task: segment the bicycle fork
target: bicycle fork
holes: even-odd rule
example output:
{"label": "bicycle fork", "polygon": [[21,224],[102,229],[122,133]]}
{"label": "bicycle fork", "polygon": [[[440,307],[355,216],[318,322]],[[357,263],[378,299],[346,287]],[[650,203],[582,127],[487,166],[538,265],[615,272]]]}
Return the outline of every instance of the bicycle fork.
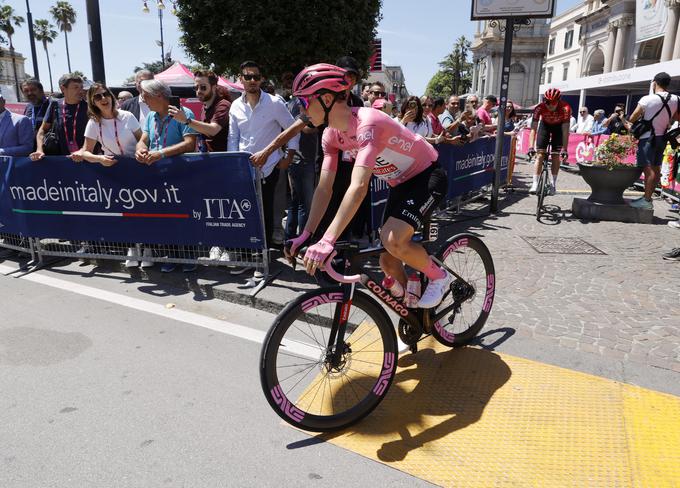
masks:
{"label": "bicycle fork", "polygon": [[356,283],[342,285],[343,293],[343,300],[337,303],[329,336],[326,353],[326,360],[329,368],[338,368],[342,363],[342,358],[345,353],[351,352],[351,349],[345,350],[346,346],[344,340],[345,335],[354,292]]}

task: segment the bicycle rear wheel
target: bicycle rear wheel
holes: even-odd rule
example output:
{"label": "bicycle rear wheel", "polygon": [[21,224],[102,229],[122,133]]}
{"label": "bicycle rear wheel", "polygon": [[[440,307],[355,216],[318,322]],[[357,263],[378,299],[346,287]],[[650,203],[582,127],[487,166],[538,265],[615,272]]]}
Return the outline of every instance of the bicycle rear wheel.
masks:
{"label": "bicycle rear wheel", "polygon": [[[343,289],[336,286],[308,292],[288,305],[277,317],[265,340],[260,359],[260,375],[263,391],[270,405],[283,420],[298,428],[313,431],[329,431],[344,428],[358,421],[370,413],[380,402],[390,387],[396,368],[397,353],[395,331],[385,311],[364,293],[356,291],[350,304],[343,303]],[[333,354],[337,348],[338,321],[341,316],[346,317],[347,323],[338,355]]]}
{"label": "bicycle rear wheel", "polygon": [[488,249],[480,239],[470,234],[459,234],[450,238],[440,249],[436,256],[449,271],[454,273],[457,277],[452,283],[439,306],[434,309],[432,333],[439,342],[450,347],[458,347],[469,343],[479,332],[488,318],[492,306],[495,293],[495,272],[492,258]]}
{"label": "bicycle rear wheel", "polygon": [[547,178],[548,172],[546,168],[544,167],[539,178],[536,195],[537,195],[537,199],[536,216],[537,220],[540,220],[541,213],[543,208],[543,204],[548,183]]}

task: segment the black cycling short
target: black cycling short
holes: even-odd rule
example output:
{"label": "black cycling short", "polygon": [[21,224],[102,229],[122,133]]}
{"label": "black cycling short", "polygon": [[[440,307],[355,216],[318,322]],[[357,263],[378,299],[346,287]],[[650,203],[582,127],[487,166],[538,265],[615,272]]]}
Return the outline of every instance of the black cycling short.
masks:
{"label": "black cycling short", "polygon": [[550,125],[543,122],[539,123],[536,147],[537,150],[547,150],[548,144],[551,144],[551,153],[559,153],[563,147],[563,124]]}
{"label": "black cycling short", "polygon": [[420,227],[424,218],[429,217],[436,206],[445,196],[448,188],[448,181],[446,172],[436,161],[428,168],[409,180],[390,189],[383,220],[383,224],[391,217],[401,220],[409,224],[416,230]]}

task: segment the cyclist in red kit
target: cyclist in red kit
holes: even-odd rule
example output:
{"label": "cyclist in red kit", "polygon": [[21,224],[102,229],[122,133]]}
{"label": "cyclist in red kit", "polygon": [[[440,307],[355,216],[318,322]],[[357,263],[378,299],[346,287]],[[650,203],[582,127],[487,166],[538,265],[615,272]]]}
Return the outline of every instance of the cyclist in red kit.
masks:
{"label": "cyclist in red kit", "polygon": [[[561,100],[561,91],[555,88],[549,88],[544,95],[544,101],[536,106],[533,112],[531,130],[529,140],[529,155],[537,153],[532,184],[529,193],[535,193],[537,189],[538,179],[542,169],[548,145],[551,145],[552,166],[551,164],[552,182],[550,194],[555,194],[556,184],[560,163],[560,154],[565,151],[568,144],[569,132],[569,124],[572,113],[571,107],[565,102]],[[537,149],[534,151],[534,144]]]}

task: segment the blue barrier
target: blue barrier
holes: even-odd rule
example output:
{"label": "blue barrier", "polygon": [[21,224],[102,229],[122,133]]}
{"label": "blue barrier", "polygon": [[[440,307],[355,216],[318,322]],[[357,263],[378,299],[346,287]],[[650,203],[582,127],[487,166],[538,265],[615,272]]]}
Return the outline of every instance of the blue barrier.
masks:
{"label": "blue barrier", "polygon": [[[447,198],[453,198],[478,189],[493,183],[494,177],[494,159],[496,143],[496,138],[482,138],[471,143],[460,146],[443,144],[436,147],[439,153],[438,161],[447,172],[449,183]],[[510,151],[510,136],[506,136],[503,146],[503,153],[501,161],[501,181],[507,180],[508,162]]]}
{"label": "blue barrier", "polygon": [[[447,172],[449,184],[448,188],[447,199],[451,199],[493,183],[494,175],[494,158],[496,142],[496,138],[483,138],[461,146],[442,144],[435,146],[439,154],[438,161]],[[389,192],[389,186],[383,181],[373,176],[370,185],[371,213],[371,230],[376,231],[380,227]],[[503,146],[503,154],[501,162],[501,181],[505,181],[507,177],[510,148],[510,136],[507,136]]]}
{"label": "blue barrier", "polygon": [[164,159],[148,167],[130,158],[120,158],[117,164],[107,168],[98,164],[76,163],[65,157],[48,157],[36,163],[27,158],[0,158],[0,223],[2,231],[26,237],[47,237],[72,240],[127,242],[154,244],[217,246],[260,250],[265,247],[262,215],[256,187],[255,173],[246,153],[202,153]]}

